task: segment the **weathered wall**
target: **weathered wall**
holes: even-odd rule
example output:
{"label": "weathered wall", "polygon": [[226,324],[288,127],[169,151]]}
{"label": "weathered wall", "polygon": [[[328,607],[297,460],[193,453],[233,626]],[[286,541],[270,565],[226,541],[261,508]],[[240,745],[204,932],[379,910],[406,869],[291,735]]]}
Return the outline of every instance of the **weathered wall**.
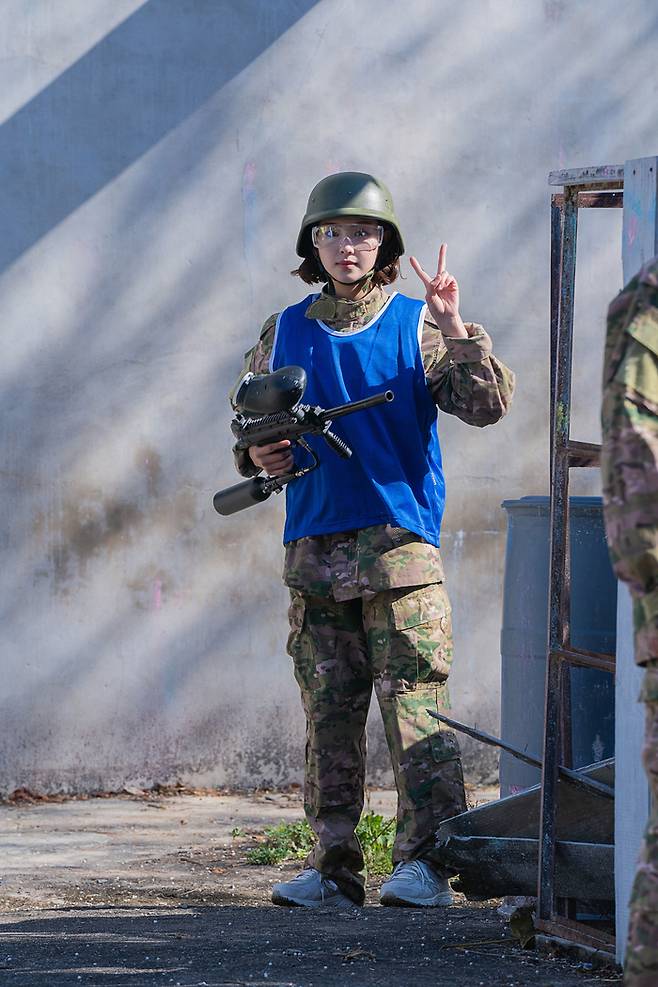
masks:
{"label": "weathered wall", "polygon": [[[501,425],[478,432],[450,419],[441,423],[450,495],[443,544],[455,614],[457,654],[452,695],[456,714],[492,730],[497,727],[504,498],[547,492],[548,170],[614,162],[655,152],[657,15],[653,0],[629,0],[621,16],[615,0],[569,3],[564,0],[363,0],[179,0],[40,0],[32,5],[6,0],[0,35],[0,307],[3,338],[0,476],[1,597],[0,788],[89,789],[180,778],[243,785],[299,779],[303,722],[285,651],[285,592],[280,584],[282,504],[275,501],[232,519],[220,519],[210,507],[213,490],[233,481],[225,394],[265,316],[300,297],[302,287],[290,278],[297,227],[311,185],[339,168],[375,171],[391,185],[410,252],[431,266],[440,240],[449,242],[449,265],[462,285],[464,316],[486,323],[499,355],[519,372],[516,408]],[[618,217],[608,213],[583,219],[583,266],[579,269],[576,430],[583,439],[595,435],[603,308],[621,282]],[[380,730],[373,722],[371,747],[375,774],[385,767]],[[421,294],[407,264],[403,291]]]}

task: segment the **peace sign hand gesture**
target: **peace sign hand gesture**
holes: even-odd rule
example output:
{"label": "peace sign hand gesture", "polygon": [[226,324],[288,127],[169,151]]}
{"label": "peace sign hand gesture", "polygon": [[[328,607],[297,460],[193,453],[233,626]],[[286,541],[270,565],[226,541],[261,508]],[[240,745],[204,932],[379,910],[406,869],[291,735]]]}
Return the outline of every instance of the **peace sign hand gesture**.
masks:
{"label": "peace sign hand gesture", "polygon": [[468,335],[459,313],[459,287],[455,278],[445,270],[445,261],[447,250],[447,243],[442,243],[439,251],[437,273],[433,278],[425,271],[414,256],[409,257],[411,265],[425,286],[427,305],[439,328],[445,335],[463,337]]}

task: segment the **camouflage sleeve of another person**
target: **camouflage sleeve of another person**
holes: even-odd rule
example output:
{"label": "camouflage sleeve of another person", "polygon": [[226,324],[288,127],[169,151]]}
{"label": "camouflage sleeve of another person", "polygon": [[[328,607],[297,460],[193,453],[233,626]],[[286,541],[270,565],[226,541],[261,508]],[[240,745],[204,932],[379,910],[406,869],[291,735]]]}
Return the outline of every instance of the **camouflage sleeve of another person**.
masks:
{"label": "camouflage sleeve of another person", "polygon": [[658,258],[653,258],[609,306],[603,377],[602,430],[603,439],[601,464],[605,522],[612,563],[619,578],[627,582],[633,598],[636,660],[641,664],[658,659]]}
{"label": "camouflage sleeve of another person", "polygon": [[[278,313],[274,313],[263,325],[258,342],[244,355],[243,364],[240,374],[230,393],[230,399],[233,406],[233,401],[238,385],[246,373],[251,372],[257,374],[268,372],[274,339],[275,330]],[[254,464],[246,451],[233,449],[235,467],[240,474],[246,477],[255,476],[262,471]]]}
{"label": "camouflage sleeve of another person", "polygon": [[507,414],[512,401],[515,379],[513,372],[493,355],[491,339],[482,326],[472,323],[466,323],[469,339],[444,337],[432,320],[426,319],[422,335],[421,346],[428,388],[439,409],[455,416],[468,424],[481,427],[494,423]]}

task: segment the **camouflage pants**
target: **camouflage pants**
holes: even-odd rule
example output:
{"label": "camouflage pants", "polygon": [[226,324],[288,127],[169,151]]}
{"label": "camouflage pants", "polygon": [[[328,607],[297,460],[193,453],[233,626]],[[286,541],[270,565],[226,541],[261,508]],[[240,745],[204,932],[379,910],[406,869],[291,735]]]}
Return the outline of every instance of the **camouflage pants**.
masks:
{"label": "camouflage pants", "polygon": [[641,697],[646,705],[646,723],[643,759],[651,790],[651,813],[646,831],[644,844],[631,896],[629,934],[625,965],[625,983],[631,987],[655,987],[658,983],[658,661],[653,661],[648,664]]}
{"label": "camouflage pants", "polygon": [[633,600],[635,659],[646,668],[641,699],[646,703],[645,745],[643,757],[652,795],[652,808],[631,898],[629,936],[625,967],[625,982],[633,987],[655,987],[658,983],[658,258],[654,258],[635,276],[609,307],[603,380],[601,471],[606,529],[612,562],[617,576],[628,584]]}
{"label": "camouflage pants", "polygon": [[305,814],[319,841],[306,862],[335,880],[347,895],[359,903],[364,899],[364,857],[354,831],[363,809],[366,747],[365,726],[373,685],[381,710],[398,792],[397,830],[393,856],[394,863],[418,857],[431,861],[440,872],[440,862],[434,855],[434,833],[440,821],[465,810],[465,798],[458,742],[453,732],[443,728],[425,712],[427,707],[446,706],[448,673],[452,656],[450,605],[442,583],[380,592],[371,598],[337,602],[330,597],[314,597],[291,591],[289,652],[292,657],[307,722],[305,781]]}

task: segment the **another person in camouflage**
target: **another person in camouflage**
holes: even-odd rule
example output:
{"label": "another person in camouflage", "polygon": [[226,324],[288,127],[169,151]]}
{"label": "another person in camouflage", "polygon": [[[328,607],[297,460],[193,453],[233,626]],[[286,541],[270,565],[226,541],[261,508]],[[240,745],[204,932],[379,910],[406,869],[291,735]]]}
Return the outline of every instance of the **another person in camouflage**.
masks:
{"label": "another person in camouflage", "polygon": [[[289,649],[308,722],[304,811],[319,840],[298,879],[274,887],[273,900],[278,904],[312,906],[333,901],[362,904],[364,896],[364,859],[354,831],[364,805],[365,725],[373,684],[382,713],[398,791],[398,815],[394,857],[396,875],[382,903],[433,905],[450,902],[447,874],[434,850],[434,833],[440,821],[466,809],[458,742],[453,732],[436,726],[424,709],[448,705],[446,682],[452,658],[451,617],[438,543],[399,523],[401,519],[391,512],[381,522],[332,531],[320,524],[285,543],[284,580],[291,592]],[[382,325],[392,297],[383,290],[398,276],[403,243],[387,189],[371,176],[348,173],[327,178],[313,190],[299,236],[298,253],[305,259],[297,272],[306,282],[327,282],[320,294],[307,299],[295,328],[302,336],[318,325],[344,343]],[[514,383],[513,373],[493,357],[490,338],[480,325],[464,324],[459,315],[457,282],[445,270],[445,245],[441,246],[438,274],[429,277],[413,257],[411,262],[426,288],[426,304],[415,336],[419,368],[432,404],[472,425],[484,426],[499,420],[510,407]],[[290,443],[282,442],[236,454],[237,469],[247,477],[264,469],[271,475],[283,475],[293,463]],[[283,316],[274,315],[265,322],[257,345],[246,354],[243,372],[263,373],[276,368],[274,356]],[[374,231],[374,223],[384,228],[384,243],[369,253],[350,238]],[[403,414],[401,381],[389,381],[397,395],[391,414]],[[320,250],[311,245],[311,232],[321,223],[325,241]],[[368,445],[356,451],[368,467]],[[334,399],[333,403],[361,396],[361,391]],[[320,470],[331,470],[329,454],[325,456]],[[335,231],[340,243],[330,242]]]}
{"label": "another person in camouflage", "polygon": [[625,983],[634,987],[655,987],[658,983],[658,256],[637,274],[609,307],[604,368],[602,418],[603,437],[602,470],[605,521],[611,557],[617,575],[629,585],[633,600],[636,661],[646,669],[640,699],[647,705],[644,760],[652,795],[652,811],[631,899],[629,937],[625,968]]}

